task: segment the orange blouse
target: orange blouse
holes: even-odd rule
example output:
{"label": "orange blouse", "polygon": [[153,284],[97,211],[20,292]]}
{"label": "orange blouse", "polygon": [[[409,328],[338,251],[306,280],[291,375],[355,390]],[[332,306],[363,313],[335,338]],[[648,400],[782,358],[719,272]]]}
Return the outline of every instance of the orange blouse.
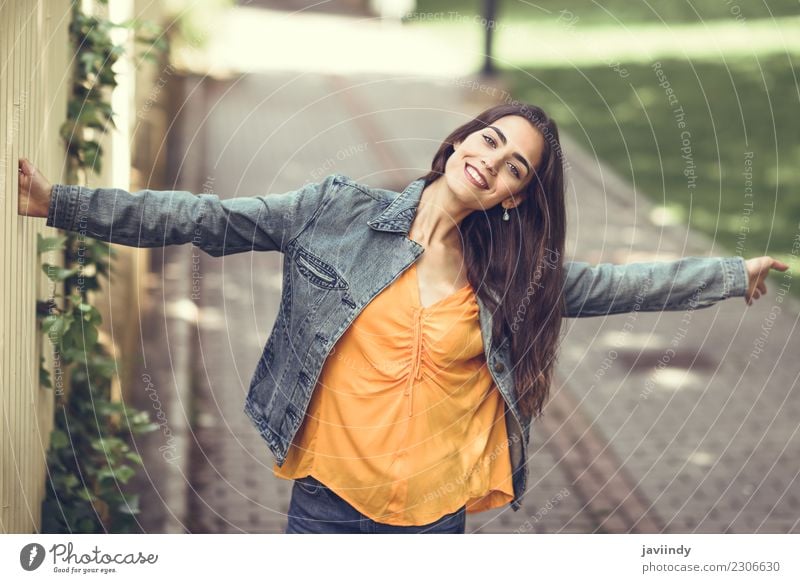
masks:
{"label": "orange blouse", "polygon": [[478,512],[505,505],[513,499],[512,473],[504,415],[506,406],[486,367],[476,299],[470,284],[426,308],[421,306],[415,263],[369,303],[335,344],[323,367],[303,421],[281,467],[274,463],[274,475],[293,480],[312,474],[360,512],[378,522],[395,525],[425,525],[467,504],[467,512]]}

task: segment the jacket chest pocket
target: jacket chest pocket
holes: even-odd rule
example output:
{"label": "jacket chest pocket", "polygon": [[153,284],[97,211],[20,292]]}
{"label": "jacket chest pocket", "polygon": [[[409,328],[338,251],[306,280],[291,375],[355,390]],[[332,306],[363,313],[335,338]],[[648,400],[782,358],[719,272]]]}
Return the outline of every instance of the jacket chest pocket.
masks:
{"label": "jacket chest pocket", "polygon": [[296,272],[314,286],[323,290],[345,290],[349,287],[347,282],[333,266],[314,253],[300,245],[296,241],[292,241],[287,247],[287,253],[290,257]]}

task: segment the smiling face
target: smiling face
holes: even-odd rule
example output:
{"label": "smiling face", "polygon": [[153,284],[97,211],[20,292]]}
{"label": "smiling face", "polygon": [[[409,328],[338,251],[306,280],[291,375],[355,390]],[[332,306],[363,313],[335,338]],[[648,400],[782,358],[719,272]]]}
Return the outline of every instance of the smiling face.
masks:
{"label": "smiling face", "polygon": [[509,197],[518,193],[534,179],[534,171],[541,160],[545,146],[543,137],[529,121],[518,115],[509,115],[496,120],[485,128],[472,133],[463,140],[453,143],[455,150],[446,163],[445,176],[449,188],[464,205],[475,210],[490,208],[507,199],[504,206],[510,208],[522,202],[521,196],[513,196],[513,203]]}

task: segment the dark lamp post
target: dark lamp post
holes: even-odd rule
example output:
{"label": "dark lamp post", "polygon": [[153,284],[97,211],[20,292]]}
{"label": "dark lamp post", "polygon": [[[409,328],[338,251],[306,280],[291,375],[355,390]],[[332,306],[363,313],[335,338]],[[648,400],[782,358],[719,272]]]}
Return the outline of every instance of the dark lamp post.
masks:
{"label": "dark lamp post", "polygon": [[492,47],[494,30],[496,27],[496,20],[497,4],[496,0],[484,0],[483,6],[484,8],[484,18],[486,30],[485,32],[484,63],[481,72],[482,75],[489,76],[496,74],[492,56]]}

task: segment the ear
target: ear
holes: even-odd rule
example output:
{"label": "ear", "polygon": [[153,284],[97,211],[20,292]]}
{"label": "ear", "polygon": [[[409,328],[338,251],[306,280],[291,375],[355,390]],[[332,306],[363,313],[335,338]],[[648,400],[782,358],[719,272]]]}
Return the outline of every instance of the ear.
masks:
{"label": "ear", "polygon": [[516,207],[523,202],[523,197],[515,195],[506,199],[500,203],[503,208],[511,209]]}

